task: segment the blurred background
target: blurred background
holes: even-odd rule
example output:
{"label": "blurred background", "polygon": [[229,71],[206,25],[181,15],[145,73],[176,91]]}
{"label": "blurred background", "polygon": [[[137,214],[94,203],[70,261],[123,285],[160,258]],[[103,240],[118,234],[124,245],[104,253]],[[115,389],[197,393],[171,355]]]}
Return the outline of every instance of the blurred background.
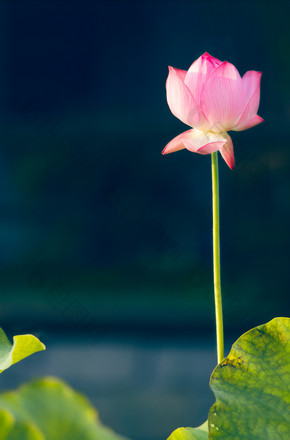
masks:
{"label": "blurred background", "polygon": [[211,186],[210,156],[194,155],[185,150],[165,157],[160,154],[167,142],[187,128],[170,113],[166,100],[165,85],[169,65],[187,70],[194,60],[206,51],[217,58],[232,62],[243,75],[248,70],[263,71],[259,115],[266,119],[263,124],[245,132],[232,132],[237,167],[233,172],[220,160],[222,272],[226,342],[227,351],[241,333],[274,317],[289,314],[289,222],[290,218],[289,81],[289,22],[290,5],[288,1],[44,1],[1,1],[0,5],[0,250],[1,326],[7,334],[34,333],[47,345],[47,351],[33,356],[1,375],[1,390],[14,387],[33,376],[56,375],[87,395],[99,410],[101,420],[121,434],[136,440],[165,439],[177,426],[196,426],[203,423],[214,400],[208,384],[210,374],[215,365],[215,334],[212,283]]}

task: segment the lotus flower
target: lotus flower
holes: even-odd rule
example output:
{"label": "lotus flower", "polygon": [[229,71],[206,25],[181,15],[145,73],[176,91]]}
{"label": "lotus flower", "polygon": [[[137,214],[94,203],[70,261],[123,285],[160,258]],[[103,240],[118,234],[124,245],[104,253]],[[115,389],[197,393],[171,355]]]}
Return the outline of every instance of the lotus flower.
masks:
{"label": "lotus flower", "polygon": [[219,151],[227,164],[232,170],[235,165],[233,146],[231,138],[227,132],[231,130],[238,131],[246,130],[264,121],[257,113],[260,97],[260,86],[261,72],[253,71],[246,72],[242,78],[234,65],[227,61],[223,62],[206,53],[196,60],[187,71],[169,67],[169,73],[166,84],[168,106],[172,113],[183,122],[193,128],[184,132],[169,142],[161,154],[168,154],[185,148],[190,151],[202,154],[208,154]]}

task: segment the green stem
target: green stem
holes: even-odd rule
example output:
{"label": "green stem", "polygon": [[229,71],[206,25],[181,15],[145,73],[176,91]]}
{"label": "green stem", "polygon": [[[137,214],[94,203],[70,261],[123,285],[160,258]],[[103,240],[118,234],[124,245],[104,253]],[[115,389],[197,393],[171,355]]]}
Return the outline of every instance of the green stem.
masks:
{"label": "green stem", "polygon": [[218,160],[218,152],[216,152],[211,154],[212,178],[212,194],[213,216],[213,261],[214,283],[215,312],[216,322],[217,353],[217,360],[219,364],[224,359],[224,347],[223,324],[222,301],[220,267],[220,235],[219,212],[219,183]]}

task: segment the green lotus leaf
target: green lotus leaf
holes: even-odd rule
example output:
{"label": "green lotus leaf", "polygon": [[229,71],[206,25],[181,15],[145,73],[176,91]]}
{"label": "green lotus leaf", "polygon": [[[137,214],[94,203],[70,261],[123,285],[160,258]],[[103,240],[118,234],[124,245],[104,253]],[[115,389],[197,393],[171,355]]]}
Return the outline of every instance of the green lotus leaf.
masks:
{"label": "green lotus leaf", "polygon": [[31,423],[27,422],[20,422],[16,421],[7,434],[3,438],[3,440],[45,440],[44,436],[40,433],[38,429]]}
{"label": "green lotus leaf", "polygon": [[[39,440],[127,440],[101,424],[96,411],[85,397],[75,391],[66,384],[58,379],[54,378],[43,378],[45,379],[36,380],[22,386],[17,390],[13,392],[7,392],[0,395],[0,410],[7,412],[12,415],[15,421],[14,426],[8,436],[0,437],[0,440]],[[28,437],[28,428],[34,429],[33,436]],[[17,434],[17,430],[21,430],[25,433],[26,437]]]}
{"label": "green lotus leaf", "polygon": [[45,345],[38,340],[35,336],[29,334],[27,335],[19,335],[13,337],[13,345],[11,344],[3,330],[0,327],[0,373],[7,369],[12,365],[18,362],[36,352],[40,351],[45,350]]}
{"label": "green lotus leaf", "polygon": [[216,397],[216,402],[212,407],[209,414],[209,440],[290,440],[290,318],[276,318],[268,323],[257,327],[242,335],[234,344],[229,355],[217,366],[212,375],[210,385]]}
{"label": "green lotus leaf", "polygon": [[0,440],[6,440],[8,434],[11,430],[12,427],[14,423],[14,419],[12,415],[5,411],[1,410],[0,411]]}
{"label": "green lotus leaf", "polygon": [[0,409],[0,440],[44,440],[43,435],[39,431],[32,423],[26,422],[16,421],[13,415],[6,411]]}
{"label": "green lotus leaf", "polygon": [[186,428],[182,427],[177,429],[172,433],[168,439],[169,440],[208,440],[208,424],[207,420],[204,424],[199,427],[195,428]]}

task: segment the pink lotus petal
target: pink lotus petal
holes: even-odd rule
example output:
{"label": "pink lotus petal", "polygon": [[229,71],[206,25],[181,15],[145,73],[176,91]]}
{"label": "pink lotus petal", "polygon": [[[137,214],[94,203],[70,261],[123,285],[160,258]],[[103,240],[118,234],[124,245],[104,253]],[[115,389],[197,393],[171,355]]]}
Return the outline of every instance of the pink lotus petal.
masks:
{"label": "pink lotus petal", "polygon": [[184,149],[185,147],[184,143],[188,140],[186,139],[189,138],[193,130],[192,129],[182,133],[170,141],[163,150],[162,153],[163,155],[171,153]]}
{"label": "pink lotus petal", "polygon": [[223,145],[227,142],[227,138],[225,133],[221,134],[217,133],[210,133],[199,130],[192,129],[185,132],[181,134],[172,140],[165,148],[161,154],[166,154],[181,150],[181,149],[185,148],[190,151],[195,152],[201,154],[210,154],[221,149]]}
{"label": "pink lotus petal", "polygon": [[213,57],[207,53],[205,53],[200,57],[192,64],[187,73],[184,81],[190,90],[196,101],[198,104],[200,101],[200,94],[203,86],[206,80],[212,71],[223,62]]}
{"label": "pink lotus petal", "polygon": [[253,127],[259,124],[265,120],[256,114],[252,119],[248,120],[247,120],[242,124],[237,126],[231,129],[234,131],[240,131],[248,129]]}
{"label": "pink lotus petal", "polygon": [[189,126],[193,126],[199,123],[200,117],[200,109],[188,88],[184,83],[184,79],[186,72],[169,66],[169,74],[166,82],[167,100],[170,109],[173,114],[183,122]]}
{"label": "pink lotus petal", "polygon": [[240,76],[236,68],[230,63],[224,62],[214,69],[206,81],[202,90],[200,101],[202,110],[211,127],[211,130],[218,132],[230,130],[235,124],[245,107],[245,96],[243,84]]}
{"label": "pink lotus petal", "polygon": [[214,68],[220,65],[221,63],[222,65],[222,61],[210,55],[210,54],[206,52],[201,56],[208,59],[207,60],[213,64]]}
{"label": "pink lotus petal", "polygon": [[194,61],[188,70],[189,71],[195,71],[193,72],[200,70],[197,66],[200,66],[204,68],[205,69],[209,68],[210,63],[212,66],[211,70],[212,70],[221,64],[223,62],[216,58],[211,56],[209,53],[205,52],[204,54],[200,56],[197,60]]}
{"label": "pink lotus petal", "polygon": [[223,133],[223,135],[227,138],[227,142],[224,144],[220,150],[220,152],[227,165],[228,165],[231,170],[235,168],[235,162],[233,146],[232,140],[230,136],[226,133]]}
{"label": "pink lotus petal", "polygon": [[[211,142],[198,149],[196,152],[203,155],[210,154],[220,150],[223,146],[225,142],[226,141],[220,141],[216,142]],[[188,150],[192,151],[194,150],[190,150],[188,147]]]}
{"label": "pink lotus petal", "polygon": [[207,132],[202,130],[193,130],[191,135],[190,142],[185,146],[189,151],[196,152],[200,154],[210,154],[216,151],[220,150],[227,140],[224,136],[224,134],[218,133]]}
{"label": "pink lotus petal", "polygon": [[[251,98],[258,87],[260,90],[260,85],[261,77],[262,73],[257,71],[247,71],[242,78],[242,81],[245,92],[246,102],[247,104]],[[256,111],[257,112],[258,108]]]}
{"label": "pink lotus petal", "polygon": [[247,122],[252,120],[257,113],[259,105],[260,99],[260,88],[261,72],[249,71],[244,75],[242,80],[245,92],[246,98],[246,105],[240,117],[237,121],[236,124],[237,127],[246,126],[247,129]]}

